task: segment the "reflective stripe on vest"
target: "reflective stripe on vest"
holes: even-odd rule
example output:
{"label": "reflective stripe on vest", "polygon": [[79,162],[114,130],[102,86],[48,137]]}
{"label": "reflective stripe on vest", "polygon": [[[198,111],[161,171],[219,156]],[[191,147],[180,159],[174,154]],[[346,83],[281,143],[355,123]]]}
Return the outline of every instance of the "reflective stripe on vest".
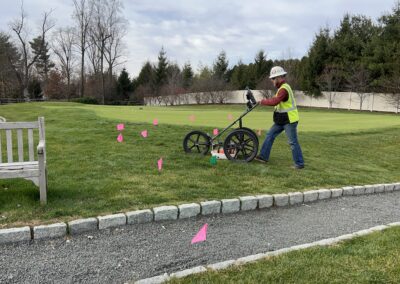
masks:
{"label": "reflective stripe on vest", "polygon": [[275,105],[275,111],[281,113],[288,113],[290,122],[291,123],[295,122],[299,120],[299,116],[298,114],[297,107],[293,92],[290,86],[286,83],[285,83],[281,85],[276,94],[276,96],[278,95],[279,91],[283,88],[287,91],[288,95],[288,99],[285,103],[284,101],[280,102],[276,107]]}

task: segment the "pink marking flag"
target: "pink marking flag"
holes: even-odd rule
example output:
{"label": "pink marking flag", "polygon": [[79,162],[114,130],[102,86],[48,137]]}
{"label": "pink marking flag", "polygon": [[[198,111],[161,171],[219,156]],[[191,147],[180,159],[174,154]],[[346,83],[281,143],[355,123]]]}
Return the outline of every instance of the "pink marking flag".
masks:
{"label": "pink marking flag", "polygon": [[153,120],[153,124],[154,126],[158,126],[158,119],[157,118]]}
{"label": "pink marking flag", "polygon": [[148,135],[148,131],[146,130],[144,130],[141,132],[141,136],[144,138],[146,138]]}
{"label": "pink marking flag", "polygon": [[117,130],[120,131],[124,130],[124,124],[117,124]]}
{"label": "pink marking flag", "polygon": [[228,114],[228,120],[231,120],[229,121],[233,120],[233,118],[232,114]]}
{"label": "pink marking flag", "polygon": [[117,138],[117,140],[119,143],[123,142],[123,138],[122,134],[119,134]]}
{"label": "pink marking flag", "polygon": [[193,122],[195,121],[195,115],[190,115],[189,118],[190,121]]}
{"label": "pink marking flag", "polygon": [[217,128],[213,130],[213,134],[214,136],[218,135],[219,132]]}
{"label": "pink marking flag", "polygon": [[207,232],[208,224],[206,223],[199,231],[194,237],[191,242],[191,244],[192,244],[205,241],[207,236]]}
{"label": "pink marking flag", "polygon": [[161,172],[163,164],[163,161],[162,156],[158,161],[158,170]]}

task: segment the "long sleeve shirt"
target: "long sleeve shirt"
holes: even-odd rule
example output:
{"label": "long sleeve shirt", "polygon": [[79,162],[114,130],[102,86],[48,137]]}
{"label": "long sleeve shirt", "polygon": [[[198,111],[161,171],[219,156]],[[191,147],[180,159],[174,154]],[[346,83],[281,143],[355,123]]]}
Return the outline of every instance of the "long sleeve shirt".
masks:
{"label": "long sleeve shirt", "polygon": [[[286,89],[282,88],[283,89],[280,89],[277,95],[271,98],[261,100],[261,105],[275,106],[279,104],[279,103],[283,101],[287,101],[289,97],[289,95]],[[279,85],[278,90],[281,86],[281,85],[285,83],[285,81],[284,81]]]}

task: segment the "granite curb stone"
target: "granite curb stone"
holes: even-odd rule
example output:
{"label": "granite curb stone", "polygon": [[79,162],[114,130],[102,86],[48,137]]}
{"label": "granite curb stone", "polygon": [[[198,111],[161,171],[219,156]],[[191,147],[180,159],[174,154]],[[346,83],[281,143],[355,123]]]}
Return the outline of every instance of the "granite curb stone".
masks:
{"label": "granite curb stone", "polygon": [[317,190],[318,192],[318,199],[321,200],[327,199],[331,198],[331,194],[332,194],[331,190],[325,189],[321,189]]}
{"label": "granite curb stone", "polygon": [[280,207],[289,205],[289,198],[288,194],[273,194],[274,201],[274,205],[278,207]]}
{"label": "granite curb stone", "polygon": [[353,189],[353,194],[356,195],[361,195],[365,194],[365,186],[354,186]]}
{"label": "granite curb stone", "polygon": [[221,202],[222,206],[221,211],[223,214],[227,214],[232,213],[239,212],[240,208],[240,200],[238,199],[222,199]]}
{"label": "granite curb stone", "polygon": [[290,192],[289,194],[288,192],[289,199],[289,203],[290,205],[294,205],[303,203],[304,197],[303,198],[303,193],[299,192]]}
{"label": "granite curb stone", "polygon": [[0,229],[0,244],[11,243],[11,242],[30,241],[31,239],[31,231],[29,226],[25,226],[25,227],[14,228],[6,229]]}
{"label": "granite curb stone", "polygon": [[331,189],[331,197],[334,198],[341,197],[343,194],[343,189],[341,188],[334,188],[336,189]]}
{"label": "granite curb stone", "polygon": [[156,276],[150,278],[144,279],[137,281],[133,282],[136,284],[159,284],[164,283],[169,280],[170,280],[170,276],[166,273],[165,274]]}
{"label": "granite curb stone", "polygon": [[177,278],[182,278],[191,275],[199,273],[205,272],[208,270],[203,266],[198,266],[193,268],[184,270],[174,273],[170,274],[171,279],[172,278],[174,277]]}
{"label": "granite curb stone", "polygon": [[383,193],[385,189],[385,188],[384,184],[378,184],[376,185],[375,186],[375,193]]}
{"label": "granite curb stone", "polygon": [[221,201],[220,201],[212,200],[214,201],[210,201],[200,202],[201,210],[201,214],[203,215],[220,214],[221,212]]}
{"label": "granite curb stone", "polygon": [[349,186],[348,187],[344,187],[342,188],[343,190],[343,196],[349,196],[354,195],[354,188]]}
{"label": "granite curb stone", "polygon": [[65,223],[54,223],[56,224],[45,225],[41,225],[33,227],[33,238],[36,239],[45,239],[61,237],[66,236],[67,230],[67,224]]}
{"label": "granite curb stone", "polygon": [[258,199],[254,196],[242,196],[244,197],[239,197],[240,203],[240,210],[245,211],[254,210],[257,208],[258,204]]}
{"label": "granite curb stone", "polygon": [[121,226],[126,225],[126,215],[122,213],[118,213],[118,214],[107,215],[103,216],[98,216],[98,227],[100,230],[105,229],[117,227]]}
{"label": "granite curb stone", "polygon": [[70,236],[71,235],[75,235],[90,231],[95,231],[98,227],[98,219],[94,218],[87,218],[85,219],[81,219],[75,220],[68,222],[68,227]]}
{"label": "granite curb stone", "polygon": [[205,267],[212,270],[221,270],[229,267],[230,266],[234,265],[235,261],[236,260],[229,260],[225,261],[208,265]]}
{"label": "granite curb stone", "polygon": [[144,210],[140,210],[128,212],[126,213],[127,219],[127,224],[135,224],[148,223],[153,221],[154,217],[154,213],[150,209],[146,209]]}
{"label": "granite curb stone", "polygon": [[181,219],[186,218],[195,217],[200,214],[201,209],[200,205],[195,203],[190,203],[192,204],[183,204],[178,206],[179,214],[179,218]]}
{"label": "granite curb stone", "polygon": [[304,203],[311,202],[318,200],[318,191],[316,190],[312,190],[304,192],[303,191],[304,199]]}
{"label": "granite curb stone", "polygon": [[257,195],[256,197],[258,200],[258,206],[260,209],[272,207],[273,205],[273,196],[271,195],[265,194],[267,195]]}
{"label": "granite curb stone", "polygon": [[178,207],[176,206],[159,206],[161,207],[157,207],[153,208],[154,214],[154,221],[155,221],[176,220],[178,216]]}
{"label": "granite curb stone", "polygon": [[375,186],[373,185],[365,185],[365,194],[373,194],[375,191]]}
{"label": "granite curb stone", "polygon": [[384,184],[385,188],[384,191],[386,192],[390,192],[394,191],[394,189],[395,185],[393,184]]}

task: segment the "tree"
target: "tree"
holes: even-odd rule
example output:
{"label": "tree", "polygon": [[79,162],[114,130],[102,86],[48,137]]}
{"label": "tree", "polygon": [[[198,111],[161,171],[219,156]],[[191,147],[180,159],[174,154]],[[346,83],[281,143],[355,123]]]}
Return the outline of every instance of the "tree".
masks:
{"label": "tree", "polygon": [[105,85],[104,70],[104,66],[105,50],[107,41],[111,36],[111,32],[107,21],[109,20],[107,12],[108,12],[108,5],[106,1],[102,0],[93,0],[93,10],[92,21],[90,27],[91,43],[97,47],[98,56],[100,63],[100,68],[99,72],[101,77],[101,85],[102,89],[101,96],[101,103],[105,105],[106,92]]}
{"label": "tree", "polygon": [[194,77],[194,73],[192,69],[191,65],[188,61],[187,63],[185,63],[183,68],[182,71],[182,87],[187,90],[192,86]]}
{"label": "tree", "polygon": [[254,59],[255,77],[255,79],[256,85],[266,77],[273,66],[273,64],[272,60],[266,60],[266,55],[264,51],[265,50],[260,50],[256,55]]}
{"label": "tree", "polygon": [[159,91],[162,86],[167,83],[167,79],[168,75],[167,74],[168,62],[164,48],[162,46],[162,48],[159,53],[157,66],[155,69],[154,77],[155,81],[155,89],[157,97],[159,95]]}
{"label": "tree", "polygon": [[117,80],[117,88],[119,96],[123,98],[124,100],[128,100],[130,96],[130,94],[133,90],[133,86],[128,73],[124,67]]}
{"label": "tree", "polygon": [[332,107],[335,101],[336,96],[336,92],[338,91],[341,81],[342,77],[341,72],[342,74],[342,71],[338,66],[334,65],[326,65],[321,75],[319,76],[317,80],[317,84],[320,86],[321,90],[328,92],[327,98],[329,104],[329,108],[333,108]]}
{"label": "tree", "polygon": [[324,29],[320,29],[319,33],[317,34],[311,47],[308,53],[308,56],[302,59],[301,64],[301,85],[305,93],[313,96],[317,96],[321,95],[321,92],[319,86],[316,81],[316,78],[321,75],[324,69],[327,62],[330,62],[331,52],[331,44],[330,31],[329,27]]}
{"label": "tree", "polygon": [[226,55],[225,51],[221,51],[213,65],[213,73],[214,77],[218,79],[222,79],[223,81],[228,82],[227,72],[229,63],[226,57]]}
{"label": "tree", "polygon": [[65,97],[65,84],[64,84],[62,75],[57,71],[55,70],[51,70],[53,71],[50,71],[48,83],[45,87],[45,92],[46,96],[50,99],[64,99]]}
{"label": "tree", "polygon": [[40,36],[38,37],[33,39],[30,43],[31,48],[34,55],[37,59],[34,66],[35,66],[37,73],[41,76],[44,81],[44,85],[46,85],[48,79],[48,75],[49,71],[56,65],[50,60],[50,56],[49,51],[50,50],[48,42],[47,42]]}
{"label": "tree", "polygon": [[75,59],[73,51],[73,46],[75,42],[74,38],[73,29],[71,28],[66,28],[64,29],[60,28],[54,36],[53,49],[54,52],[57,56],[60,62],[62,73],[67,80],[67,92],[66,90],[67,97],[68,102],[71,94],[71,78],[75,64]]}
{"label": "tree", "polygon": [[[38,59],[40,53],[35,54],[32,58],[30,52],[31,51],[27,41],[28,36],[25,28],[25,24],[26,16],[22,5],[21,10],[20,18],[15,20],[10,24],[11,28],[16,35],[20,44],[20,48],[22,55],[22,59],[21,78],[20,83],[22,92],[21,97],[25,98],[25,101],[29,99],[28,85],[31,74],[31,69]],[[47,33],[54,25],[49,18],[51,12],[44,12],[41,28],[41,34],[42,46],[44,46],[45,41],[45,37]]]}
{"label": "tree", "polygon": [[347,82],[349,87],[352,92],[356,92],[357,95],[359,99],[359,109],[362,110],[362,106],[365,99],[369,96],[368,89],[370,83],[370,79],[368,69],[367,71],[366,67],[361,64],[356,64],[358,65],[352,65],[348,67],[348,73],[352,75],[347,77]]}
{"label": "tree", "polygon": [[251,89],[251,86],[249,86],[249,78],[247,70],[248,70],[247,66],[240,60],[239,61],[233,68],[232,71],[231,80],[231,84],[233,88],[242,90],[246,88],[248,85]]}
{"label": "tree", "polygon": [[22,85],[21,80],[21,55],[15,45],[10,39],[10,36],[4,33],[0,32],[0,90],[0,97],[13,97],[21,92],[18,88],[19,85]]}
{"label": "tree", "polygon": [[85,54],[88,47],[89,28],[90,26],[93,9],[92,6],[88,0],[73,0],[74,6],[73,18],[75,19],[77,28],[76,30],[78,39],[76,42],[79,48],[81,56],[80,84],[80,95],[82,98],[85,94]]}
{"label": "tree", "polygon": [[105,59],[108,65],[108,73],[109,85],[112,80],[113,72],[115,67],[123,62],[119,62],[122,55],[122,40],[126,32],[126,20],[120,15],[124,6],[120,0],[112,0],[107,2],[106,17],[106,21],[110,35],[106,42],[105,47],[105,54],[104,52]]}

